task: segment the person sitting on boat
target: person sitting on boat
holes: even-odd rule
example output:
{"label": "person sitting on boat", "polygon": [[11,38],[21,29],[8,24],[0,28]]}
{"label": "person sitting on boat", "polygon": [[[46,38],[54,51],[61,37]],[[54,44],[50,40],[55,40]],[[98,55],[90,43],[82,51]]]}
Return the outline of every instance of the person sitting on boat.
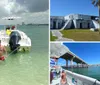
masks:
{"label": "person sitting on boat", "polygon": [[6,34],[9,35],[10,35],[12,31],[11,32],[9,25],[6,29]]}
{"label": "person sitting on boat", "polygon": [[14,30],[15,28],[15,26],[13,26],[12,25],[11,30]]}
{"label": "person sitting on boat", "polygon": [[6,30],[9,29],[10,31],[10,26],[8,26],[7,25]]}
{"label": "person sitting on boat", "polygon": [[67,85],[67,80],[65,71],[63,70],[61,74],[61,82],[60,80],[61,85]]}
{"label": "person sitting on boat", "polygon": [[1,44],[1,39],[0,41],[0,60],[4,61],[5,59],[5,57],[3,55],[5,52],[7,56],[7,52],[4,46],[2,45]]}

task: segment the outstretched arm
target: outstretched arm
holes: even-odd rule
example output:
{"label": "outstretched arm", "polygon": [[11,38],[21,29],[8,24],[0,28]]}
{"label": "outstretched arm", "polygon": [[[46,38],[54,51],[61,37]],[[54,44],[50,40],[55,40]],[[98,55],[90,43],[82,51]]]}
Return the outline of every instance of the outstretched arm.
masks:
{"label": "outstretched arm", "polygon": [[4,51],[6,55],[5,58],[7,57],[7,51],[5,47],[4,46]]}

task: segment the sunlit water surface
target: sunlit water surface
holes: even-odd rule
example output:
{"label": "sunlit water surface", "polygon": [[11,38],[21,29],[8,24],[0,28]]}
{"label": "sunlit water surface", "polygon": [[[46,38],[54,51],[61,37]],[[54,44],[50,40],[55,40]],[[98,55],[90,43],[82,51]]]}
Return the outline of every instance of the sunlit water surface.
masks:
{"label": "sunlit water surface", "polygon": [[[7,61],[1,62],[0,63],[0,85],[48,85],[48,26],[30,26],[32,25],[27,26],[23,25],[25,26],[18,26],[18,30],[19,29],[23,31],[30,37],[32,41],[32,45],[31,52],[26,52],[14,54],[10,55],[6,60]],[[1,28],[2,30],[2,27]]]}

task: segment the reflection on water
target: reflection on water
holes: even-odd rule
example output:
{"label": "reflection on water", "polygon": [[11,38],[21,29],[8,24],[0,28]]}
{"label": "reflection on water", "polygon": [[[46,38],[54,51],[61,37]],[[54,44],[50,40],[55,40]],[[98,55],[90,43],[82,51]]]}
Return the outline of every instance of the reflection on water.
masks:
{"label": "reflection on water", "polygon": [[[1,60],[0,65],[0,85],[47,85],[48,83],[48,36],[45,35],[48,35],[48,26],[43,26],[39,28],[38,29],[38,25],[37,27],[31,26],[20,26],[19,29],[25,32],[32,40],[32,47],[31,52],[21,53],[13,54],[9,56],[6,60],[7,61],[2,62]],[[31,29],[26,29],[29,28]]]}

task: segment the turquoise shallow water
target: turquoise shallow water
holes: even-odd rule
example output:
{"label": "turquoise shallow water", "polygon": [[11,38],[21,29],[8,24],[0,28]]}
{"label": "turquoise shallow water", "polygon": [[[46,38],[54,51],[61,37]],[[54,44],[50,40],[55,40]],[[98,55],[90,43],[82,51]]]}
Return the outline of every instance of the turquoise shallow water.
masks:
{"label": "turquoise shallow water", "polygon": [[0,85],[48,85],[48,26],[27,26],[23,25],[25,26],[20,26],[17,28],[23,31],[31,38],[32,42],[32,47],[31,52],[23,53],[19,53],[10,55],[6,60],[7,61],[1,62],[0,63]]}
{"label": "turquoise shallow water", "polygon": [[78,68],[68,69],[76,73],[88,76],[94,78],[98,80],[100,80],[100,66],[92,66],[94,67],[84,68]]}

